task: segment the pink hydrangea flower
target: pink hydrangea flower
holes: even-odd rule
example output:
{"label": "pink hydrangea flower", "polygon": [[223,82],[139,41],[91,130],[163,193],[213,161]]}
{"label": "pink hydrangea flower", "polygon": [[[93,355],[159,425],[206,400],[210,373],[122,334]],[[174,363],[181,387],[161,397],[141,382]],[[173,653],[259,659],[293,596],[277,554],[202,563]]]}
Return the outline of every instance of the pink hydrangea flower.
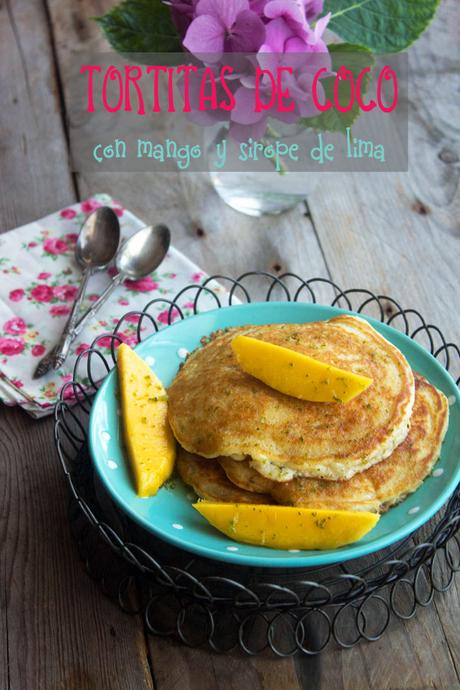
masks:
{"label": "pink hydrangea flower", "polygon": [[65,305],[54,305],[50,307],[49,312],[53,317],[56,316],[62,316],[70,314],[71,310],[69,306]]}
{"label": "pink hydrangea flower", "polygon": [[22,335],[26,332],[27,328],[25,321],[19,317],[14,317],[4,323],[3,327],[5,332],[12,335]]}
{"label": "pink hydrangea flower", "polygon": [[133,281],[129,279],[125,281],[125,286],[129,289],[134,291],[143,292],[147,292],[152,291],[158,288],[159,284],[153,280],[150,276],[148,276],[141,279]]}
{"label": "pink hydrangea flower", "polygon": [[53,288],[45,284],[39,284],[32,289],[30,294],[33,300],[40,302],[50,302],[53,297]]}
{"label": "pink hydrangea flower", "polygon": [[209,62],[211,57],[213,62],[219,60],[224,52],[255,52],[264,40],[265,34],[265,27],[263,22],[256,12],[251,11],[249,0],[200,0],[196,6],[196,15],[187,30],[183,44],[190,52],[197,56],[202,56]]}
{"label": "pink hydrangea flower", "polygon": [[52,274],[48,272],[40,272],[37,277],[40,280],[47,280]]}
{"label": "pink hydrangea flower", "polygon": [[9,299],[14,302],[18,302],[24,298],[25,293],[23,289],[15,289],[9,292]]}
{"label": "pink hydrangea flower", "polygon": [[78,238],[78,234],[76,233],[69,233],[65,235],[65,237],[66,241],[72,244],[75,244]]}
{"label": "pink hydrangea flower", "polygon": [[87,200],[83,202],[82,202],[80,206],[82,211],[85,213],[89,213],[102,206],[101,202],[100,202],[95,199],[91,198]]}
{"label": "pink hydrangea flower", "polygon": [[45,352],[45,347],[41,344],[37,344],[33,346],[31,351],[32,355],[37,357],[43,355]]}
{"label": "pink hydrangea flower", "polygon": [[24,344],[21,339],[15,340],[17,339],[10,338],[0,337],[0,354],[7,356],[12,356],[17,355],[23,352],[24,348]]}
{"label": "pink hydrangea flower", "polygon": [[118,206],[113,206],[112,209],[118,217],[122,217],[124,213],[124,209],[122,207]]}
{"label": "pink hydrangea flower", "polygon": [[44,240],[43,246],[44,250],[48,253],[54,255],[65,253],[69,248],[67,243],[63,240],[59,238],[48,238]]}
{"label": "pink hydrangea flower", "polygon": [[65,219],[72,219],[76,216],[76,212],[74,209],[70,208],[65,208],[67,209],[62,209],[60,212],[60,216]]}

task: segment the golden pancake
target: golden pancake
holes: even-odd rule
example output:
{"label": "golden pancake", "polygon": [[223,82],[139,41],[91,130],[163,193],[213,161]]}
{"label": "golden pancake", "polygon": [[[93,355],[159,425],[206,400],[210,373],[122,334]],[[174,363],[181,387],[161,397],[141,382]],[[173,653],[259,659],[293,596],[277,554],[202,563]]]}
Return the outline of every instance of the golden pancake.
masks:
{"label": "golden pancake", "polygon": [[181,478],[186,484],[191,485],[199,497],[212,501],[232,503],[273,503],[272,497],[249,492],[239,488],[230,482],[220,464],[214,461],[204,459],[190,453],[178,447],[177,454],[176,467]]}
{"label": "golden pancake", "polygon": [[227,457],[221,457],[218,460],[229,480],[237,486],[247,491],[258,493],[270,493],[273,487],[276,482],[263,476],[256,470],[250,466],[249,461],[237,461]]}
{"label": "golden pancake", "polygon": [[[219,333],[207,344],[193,352],[182,367],[169,390],[168,416],[173,432],[180,445],[191,452],[207,458],[226,456],[241,460],[250,455],[252,464],[260,474],[277,481],[287,481],[296,476],[318,477],[332,480],[347,479],[387,457],[406,437],[414,399],[414,380],[412,372],[404,356],[363,319],[344,315],[325,321],[300,324],[280,324],[238,327]],[[332,365],[371,377],[374,383],[361,394],[347,403],[318,403],[300,400],[278,392],[246,373],[239,367],[231,347],[231,341],[236,334],[243,334],[289,348]]]}
{"label": "golden pancake", "polygon": [[[346,481],[331,481],[308,478],[298,478],[285,483],[275,482],[263,484],[265,491],[271,494],[277,502],[286,505],[333,509],[383,511],[404,499],[404,497],[417,489],[431,470],[439,456],[441,445],[448,426],[448,403],[446,397],[422,377],[416,373],[416,394],[409,433],[404,442],[397,447],[390,457]],[[229,479],[241,487],[250,490],[254,486],[262,486],[256,472],[247,461],[239,462],[223,458],[221,462]],[[268,481],[261,477],[263,483]]]}

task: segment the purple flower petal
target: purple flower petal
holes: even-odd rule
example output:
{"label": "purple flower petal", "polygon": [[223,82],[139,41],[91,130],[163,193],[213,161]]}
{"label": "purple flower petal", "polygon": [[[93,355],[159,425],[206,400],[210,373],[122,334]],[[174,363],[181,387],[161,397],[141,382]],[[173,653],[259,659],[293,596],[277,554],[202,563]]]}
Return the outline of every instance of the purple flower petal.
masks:
{"label": "purple flower petal", "polygon": [[225,48],[226,52],[256,52],[265,39],[265,26],[260,18],[252,11],[247,10],[240,12],[230,31],[230,34],[225,42]]}
{"label": "purple flower petal", "polygon": [[285,41],[292,36],[292,30],[283,18],[276,18],[269,22],[269,23],[266,27],[266,34],[265,43],[260,50],[265,53],[264,46],[268,46],[270,50],[275,53],[283,53]]}
{"label": "purple flower petal", "polygon": [[324,0],[308,0],[305,4],[306,17],[309,22],[317,17],[323,10]]}
{"label": "purple flower petal", "polygon": [[[276,77],[277,70],[281,63],[282,54],[273,51],[269,45],[266,44],[262,45],[258,54],[258,63],[261,69],[268,70],[272,75]],[[271,80],[269,76],[264,75],[261,81],[262,83],[266,82],[267,85],[271,84]]]}
{"label": "purple flower petal", "polygon": [[198,15],[207,15],[212,16],[220,21],[226,29],[230,29],[235,22],[239,14],[244,11],[249,9],[249,0],[199,0],[196,10]]}
{"label": "purple flower petal", "polygon": [[182,38],[185,34],[187,29],[194,17],[195,9],[198,0],[169,0],[171,13],[174,22]]}
{"label": "purple flower petal", "polygon": [[260,140],[264,136],[267,125],[267,117],[264,115],[259,121],[251,125],[243,125],[235,122],[231,122],[229,131],[232,138],[240,142],[246,141],[251,137],[256,141]]}
{"label": "purple flower petal", "polygon": [[244,87],[239,87],[234,94],[235,100],[235,106],[231,115],[231,120],[234,122],[245,125],[253,124],[259,121],[264,116],[264,112],[256,112],[255,105],[255,89],[247,89]]}
{"label": "purple flower petal", "polygon": [[264,10],[265,6],[270,0],[250,0],[250,9],[254,12],[256,12],[261,18],[264,14]]}
{"label": "purple flower petal", "polygon": [[224,49],[225,29],[222,23],[214,17],[209,15],[202,15],[195,18],[188,28],[183,44],[191,53],[208,61],[217,61],[221,56]]}
{"label": "purple flower petal", "polygon": [[305,39],[307,36],[310,28],[306,19],[305,9],[302,0],[272,0],[265,6],[265,14],[269,19],[283,18],[293,33]]}
{"label": "purple flower petal", "polygon": [[290,19],[294,22],[302,24],[305,20],[305,9],[302,3],[295,0],[271,0],[266,5],[264,11],[266,17],[270,19],[281,17],[285,17],[286,19]]}
{"label": "purple flower petal", "polygon": [[316,23],[314,30],[315,37],[317,41],[319,40],[324,32],[331,17],[331,12],[328,13],[328,14],[318,20]]}

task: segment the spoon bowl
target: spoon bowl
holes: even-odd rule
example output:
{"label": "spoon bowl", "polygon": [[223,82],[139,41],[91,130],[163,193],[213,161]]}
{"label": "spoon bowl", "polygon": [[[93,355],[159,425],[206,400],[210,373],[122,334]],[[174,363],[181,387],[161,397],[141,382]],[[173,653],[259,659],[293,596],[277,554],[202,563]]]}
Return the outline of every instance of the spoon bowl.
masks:
{"label": "spoon bowl", "polygon": [[154,226],[147,226],[142,229],[129,238],[122,246],[119,251],[116,258],[116,266],[120,274],[123,278],[128,278],[134,280],[144,277],[156,269],[162,262],[169,248],[170,242],[170,231],[165,225],[159,224]]}
{"label": "spoon bowl", "polygon": [[88,310],[83,314],[75,326],[73,333],[73,337],[77,336],[89,319],[93,317],[105,303],[116,288],[126,279],[137,280],[146,276],[154,271],[161,264],[167,253],[170,243],[170,231],[165,225],[159,224],[158,225],[144,227],[129,238],[120,248],[117,254],[115,263],[118,271],[104,291]]}
{"label": "spoon bowl", "polygon": [[119,244],[120,236],[120,228],[118,218],[114,211],[109,207],[100,207],[91,213],[87,218],[83,225],[78,238],[75,250],[75,257],[80,266],[84,269],[100,270],[106,267],[111,262],[115,255]]}
{"label": "spoon bowl", "polygon": [[62,366],[68,354],[74,336],[74,332],[81,306],[89,280],[93,273],[105,269],[113,259],[117,251],[120,238],[120,228],[118,218],[114,211],[108,207],[100,207],[88,215],[80,230],[75,249],[75,258],[83,272],[79,288],[71,311],[57,345],[41,359],[36,368],[33,377],[39,378],[47,373],[51,368],[56,369]]}

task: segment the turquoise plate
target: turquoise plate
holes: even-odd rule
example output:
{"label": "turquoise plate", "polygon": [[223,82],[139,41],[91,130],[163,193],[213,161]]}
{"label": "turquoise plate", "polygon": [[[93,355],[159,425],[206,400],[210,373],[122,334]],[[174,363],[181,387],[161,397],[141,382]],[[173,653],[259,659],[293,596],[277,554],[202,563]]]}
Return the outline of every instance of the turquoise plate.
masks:
{"label": "turquoise plate", "polygon": [[[411,533],[432,517],[452,493],[460,479],[460,436],[457,432],[460,419],[460,393],[448,372],[420,345],[389,326],[369,318],[369,322],[384,336],[404,353],[412,367],[423,375],[448,396],[450,405],[450,421],[441,456],[433,472],[416,492],[382,516],[377,526],[361,540],[352,545],[334,550],[318,551],[286,551],[235,543],[210,526],[191,505],[190,491],[178,478],[161,489],[155,497],[139,499],[134,490],[121,440],[116,371],[112,371],[101,385],[92,407],[89,430],[90,451],[97,471],[108,492],[124,511],[157,536],[177,546],[205,557],[253,566],[274,567],[307,567],[339,562],[365,555],[387,547]],[[219,328],[248,324],[265,324],[279,322],[299,323],[326,319],[336,315],[350,312],[326,306],[312,304],[267,302],[232,306],[203,313],[176,323],[151,336],[135,349],[147,362],[167,387],[172,383],[180,363],[187,353],[200,345],[200,338]]]}

